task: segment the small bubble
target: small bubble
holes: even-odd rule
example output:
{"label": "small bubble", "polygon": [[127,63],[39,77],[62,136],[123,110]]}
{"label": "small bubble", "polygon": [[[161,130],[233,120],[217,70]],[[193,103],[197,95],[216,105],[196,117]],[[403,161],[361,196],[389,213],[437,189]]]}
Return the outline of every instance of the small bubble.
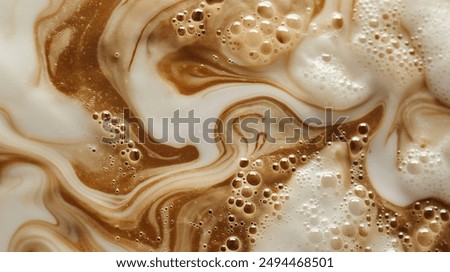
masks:
{"label": "small bubble", "polygon": [[229,250],[234,251],[238,250],[240,246],[240,242],[239,238],[235,237],[229,237],[226,242],[226,245]]}
{"label": "small bubble", "polygon": [[267,1],[262,1],[264,2],[259,3],[257,9],[258,14],[262,17],[266,18],[270,18],[273,17],[274,13],[274,11],[273,7],[271,3]]}
{"label": "small bubble", "polygon": [[333,224],[333,225],[330,226],[330,230],[331,234],[335,235],[339,235],[340,234],[340,230],[339,227]]}
{"label": "small bubble", "polygon": [[349,200],[348,206],[350,213],[356,216],[360,216],[361,215],[366,211],[366,207],[364,201],[361,199],[356,197]]}
{"label": "small bubble", "polygon": [[186,33],[186,28],[182,26],[178,28],[177,31],[178,35],[180,36],[184,36]]}
{"label": "small bubble", "polygon": [[424,169],[423,165],[417,160],[412,160],[408,163],[407,167],[407,171],[411,174],[414,175],[418,175],[422,173]]}
{"label": "small bubble", "polygon": [[343,244],[343,242],[341,238],[337,236],[333,236],[335,237],[332,237],[330,244],[331,248],[335,250],[340,250],[342,248]]}
{"label": "small bubble", "polygon": [[249,160],[245,158],[241,158],[241,159],[239,164],[241,168],[244,168],[248,166],[249,164]]}
{"label": "small bubble", "polygon": [[362,135],[367,135],[369,132],[369,127],[367,123],[362,123],[360,124],[359,124],[357,129],[359,134]]}
{"label": "small bubble", "polygon": [[359,34],[358,41],[363,44],[367,42],[367,38],[366,35],[361,34],[360,36]]}
{"label": "small bubble", "polygon": [[279,26],[277,29],[276,33],[276,37],[279,42],[283,44],[287,43],[290,41],[291,37],[289,29],[284,26]]}
{"label": "small bubble", "polygon": [[332,188],[336,187],[337,181],[337,179],[335,175],[328,173],[327,174],[323,174],[321,178],[321,183],[322,187],[327,188]]}
{"label": "small bubble", "polygon": [[261,180],[261,178],[258,172],[254,171],[250,171],[247,175],[247,182],[251,185],[256,186],[260,184]]}
{"label": "small bubble", "polygon": [[233,34],[237,35],[237,34],[241,33],[242,29],[242,25],[241,22],[236,21],[232,23],[230,27],[230,32]]}
{"label": "small bubble", "polygon": [[126,131],[126,127],[125,124],[121,124],[119,127],[120,130],[122,131]]}
{"label": "small bubble", "polygon": [[423,213],[424,217],[424,218],[429,220],[433,218],[434,218],[434,207],[433,207],[430,206],[425,208]]}
{"label": "small bubble", "polygon": [[272,51],[272,45],[269,41],[265,41],[261,44],[260,49],[261,53],[265,55],[269,55]]}
{"label": "small bubble", "polygon": [[369,234],[370,229],[369,228],[366,224],[360,224],[358,228],[358,234],[362,237],[367,237]]}
{"label": "small bubble", "polygon": [[419,202],[415,202],[414,206],[412,207],[416,210],[420,210],[421,206],[421,203]]}
{"label": "small bubble", "polygon": [[371,19],[369,22],[369,26],[375,28],[379,26],[379,21],[376,19]]}
{"label": "small bubble", "polygon": [[440,218],[444,221],[448,221],[450,217],[449,216],[449,212],[445,209],[441,209],[440,212]]}
{"label": "small bubble", "polygon": [[188,26],[187,30],[189,34],[194,34],[195,32],[195,26],[193,25],[188,25]]}
{"label": "small bubble", "polygon": [[270,21],[264,20],[260,22],[259,27],[262,32],[266,35],[269,35],[273,33],[274,29],[273,25]]}
{"label": "small bubble", "polygon": [[240,208],[241,207],[243,206],[245,202],[244,201],[243,199],[239,198],[237,198],[235,202],[236,206]]}
{"label": "small bubble", "polygon": [[250,226],[248,230],[250,234],[254,234],[253,235],[257,233],[257,227],[255,225],[251,225],[253,226]]}
{"label": "small bubble", "polygon": [[275,201],[273,205],[274,205],[274,209],[278,211],[280,211],[282,207],[282,206],[281,202],[277,201]]}
{"label": "small bubble", "polygon": [[249,15],[243,18],[243,23],[246,28],[252,28],[256,26],[256,20],[253,16]]}
{"label": "small bubble", "polygon": [[244,209],[243,207],[245,213],[247,214],[251,214],[255,212],[256,208],[256,206],[252,203],[251,202],[247,202],[246,204],[245,202]]}
{"label": "small bubble", "polygon": [[176,20],[180,22],[184,21],[185,17],[185,15],[183,13],[179,12],[178,14],[177,12],[175,19],[176,17]]}
{"label": "small bubble", "polygon": [[269,198],[272,194],[272,190],[268,188],[267,188],[263,190],[263,196],[267,198]]}
{"label": "small bubble", "polygon": [[345,222],[342,227],[342,232],[345,236],[350,237],[354,237],[356,234],[355,226],[351,223],[347,222]]}
{"label": "small bubble", "polygon": [[394,228],[394,229],[398,227],[398,222],[397,218],[393,217],[395,218],[391,218],[389,221],[389,223],[390,227]]}
{"label": "small bubble", "polygon": [[235,178],[234,180],[233,178],[232,184],[231,182],[232,187],[237,189],[241,187],[243,183],[242,179],[240,178]]}
{"label": "small bubble", "polygon": [[322,60],[326,62],[330,62],[332,58],[330,54],[322,54]]}
{"label": "small bubble", "polygon": [[310,241],[315,244],[317,244],[321,242],[323,238],[322,232],[321,231],[317,229],[312,229],[314,230],[311,230],[308,236],[309,240]]}
{"label": "small bubble", "polygon": [[247,45],[251,47],[256,47],[260,45],[262,41],[263,38],[259,30],[255,29],[250,29],[245,35],[244,40]]}
{"label": "small bubble", "polygon": [[429,229],[425,227],[421,227],[417,232],[417,241],[423,246],[428,246],[432,243],[432,239],[433,237]]}
{"label": "small bubble", "polygon": [[287,158],[283,158],[279,161],[281,162],[279,163],[281,167],[283,170],[287,170],[290,166],[289,164],[289,160]]}
{"label": "small bubble", "polygon": [[351,150],[353,154],[357,154],[361,152],[363,150],[364,146],[364,145],[360,138],[356,136],[355,136],[351,138],[349,146],[350,146],[350,150]]}
{"label": "small bubble", "polygon": [[210,5],[220,3],[221,3],[225,0],[206,0],[206,3]]}
{"label": "small bubble", "polygon": [[241,193],[242,195],[243,196],[247,198],[250,198],[253,194],[253,190],[248,186],[244,186],[242,189]]}
{"label": "small bubble", "polygon": [[365,187],[361,185],[357,185],[354,190],[355,195],[361,198],[364,198],[366,195],[366,191]]}
{"label": "small bubble", "polygon": [[335,12],[332,16],[332,23],[331,23],[333,28],[337,29],[341,29],[343,27],[344,23],[343,17],[342,14]]}
{"label": "small bubble", "polygon": [[431,231],[433,231],[435,233],[439,233],[439,232],[441,228],[441,226],[439,222],[435,220],[434,220],[430,222],[429,226]]}
{"label": "small bubble", "polygon": [[272,165],[272,169],[275,171],[279,171],[279,164],[277,163],[273,163]]}
{"label": "small bubble", "polygon": [[104,121],[110,120],[111,116],[111,113],[108,111],[103,111],[101,114],[101,119]]}
{"label": "small bubble", "polygon": [[302,21],[300,16],[296,14],[288,14],[286,17],[286,24],[290,27],[294,29],[300,29],[302,25]]}
{"label": "small bubble", "polygon": [[131,150],[129,154],[130,160],[134,161],[138,161],[139,160],[141,156],[141,152],[138,149],[135,148],[131,149]]}
{"label": "small bubble", "polygon": [[197,21],[202,21],[204,18],[204,13],[203,9],[202,9],[196,8],[198,9],[194,9],[191,15],[191,17],[193,20],[199,22]]}
{"label": "small bubble", "polygon": [[295,164],[297,161],[297,159],[295,155],[293,154],[292,154],[288,156],[288,158],[291,164]]}

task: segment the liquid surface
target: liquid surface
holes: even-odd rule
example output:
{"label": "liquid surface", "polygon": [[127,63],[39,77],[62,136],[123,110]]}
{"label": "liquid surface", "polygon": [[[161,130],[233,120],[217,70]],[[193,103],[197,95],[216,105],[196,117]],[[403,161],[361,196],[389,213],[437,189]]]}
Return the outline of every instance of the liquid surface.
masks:
{"label": "liquid surface", "polygon": [[231,0],[145,1],[37,0],[31,5],[25,0],[3,0],[0,4],[0,232],[0,251],[450,251],[450,108],[450,38],[446,26],[450,24],[450,3],[444,0],[378,1],[365,0],[239,1]]}

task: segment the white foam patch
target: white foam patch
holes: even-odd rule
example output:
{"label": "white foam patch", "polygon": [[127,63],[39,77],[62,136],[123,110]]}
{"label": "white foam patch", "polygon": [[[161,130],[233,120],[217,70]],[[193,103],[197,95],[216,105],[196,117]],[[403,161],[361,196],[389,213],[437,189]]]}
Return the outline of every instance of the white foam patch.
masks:
{"label": "white foam patch", "polygon": [[403,24],[415,39],[417,44],[420,44],[423,55],[428,87],[435,97],[448,106],[450,106],[450,65],[448,65],[450,42],[450,33],[447,26],[450,25],[450,2],[442,0],[433,1],[430,5],[430,1],[422,0],[416,1],[404,1],[405,8],[401,16]]}
{"label": "white foam patch", "polygon": [[346,144],[333,144],[333,146],[325,148],[320,155],[320,159],[314,158],[303,167],[298,169],[289,184],[289,199],[282,205],[283,218],[266,224],[267,228],[261,232],[254,248],[257,251],[360,251],[366,248],[376,251],[400,251],[392,242],[392,237],[384,233],[378,232],[376,224],[367,225],[366,216],[370,215],[375,219],[377,210],[371,208],[365,204],[368,192],[361,184],[355,187],[349,185],[348,169],[344,166],[333,163],[346,152],[347,148]]}
{"label": "white foam patch", "polygon": [[436,198],[442,200],[446,203],[450,203],[450,184],[448,181],[448,177],[450,177],[450,137],[446,137],[446,139],[436,146],[431,148],[421,148],[414,144],[410,144],[404,148],[403,147],[400,165],[400,175],[399,179],[403,184],[405,190],[412,199],[419,200],[429,198]]}
{"label": "white foam patch", "polygon": [[290,69],[309,96],[309,101],[317,105],[345,109],[358,105],[365,101],[372,93],[369,74],[365,73],[365,69],[358,61],[346,42],[330,34],[323,34],[323,35],[306,39],[293,53]]}

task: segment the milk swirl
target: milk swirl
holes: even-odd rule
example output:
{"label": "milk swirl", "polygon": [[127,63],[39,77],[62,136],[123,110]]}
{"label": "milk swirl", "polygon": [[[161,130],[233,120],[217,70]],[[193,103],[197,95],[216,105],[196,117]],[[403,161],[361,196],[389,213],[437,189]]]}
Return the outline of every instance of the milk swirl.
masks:
{"label": "milk swirl", "polygon": [[[449,21],[450,5],[445,1],[337,1],[219,1],[88,1],[34,1],[32,6],[23,1],[4,0],[2,4],[0,33],[0,164],[0,251],[406,251],[448,251],[450,187],[449,182],[449,92],[446,73],[449,68],[446,46],[450,41],[443,26]],[[199,120],[191,128],[179,120]]]}

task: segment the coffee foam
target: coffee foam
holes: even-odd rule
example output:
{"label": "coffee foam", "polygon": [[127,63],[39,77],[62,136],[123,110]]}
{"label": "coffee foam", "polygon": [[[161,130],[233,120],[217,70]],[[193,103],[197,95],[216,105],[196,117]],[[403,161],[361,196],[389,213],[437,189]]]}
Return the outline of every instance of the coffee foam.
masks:
{"label": "coffee foam", "polygon": [[405,8],[400,15],[405,22],[406,29],[410,32],[415,46],[419,48],[424,61],[425,72],[427,80],[427,85],[432,94],[441,102],[448,106],[450,102],[450,97],[448,77],[449,68],[446,61],[448,54],[447,50],[449,43],[449,34],[441,28],[436,26],[448,23],[449,17],[449,3],[445,1],[437,1],[434,5],[430,5],[425,1],[418,1],[413,4],[405,2]]}
{"label": "coffee foam", "polygon": [[[422,1],[265,1],[126,1],[116,3],[87,1],[38,1],[32,6],[4,0],[0,39],[2,47],[0,67],[0,134],[4,140],[0,146],[0,221],[0,251],[117,251],[297,251],[448,251],[449,228],[447,171],[449,142],[446,131],[448,115],[445,81],[445,36],[439,20],[448,12],[447,3],[439,2],[440,11]],[[292,117],[295,122],[276,134],[274,144],[262,137],[256,142],[205,143],[176,143],[171,124],[168,142],[160,145],[150,139],[162,137],[162,120],[178,109],[183,117],[193,108],[198,118],[218,117],[221,121],[252,115],[260,120],[268,108],[276,118]],[[346,140],[333,138],[316,142],[301,141],[286,143],[284,138],[295,129],[304,129],[307,117],[325,118],[324,107],[336,109],[333,122],[341,115],[349,116],[342,127]],[[133,126],[129,137],[103,144],[100,139],[116,133],[123,135],[123,108],[130,108],[132,117],[155,118],[154,128]],[[324,127],[311,127],[311,136],[326,136]],[[237,137],[246,133],[235,126],[231,134]],[[141,129],[150,141],[139,142]],[[181,130],[181,136],[188,136],[188,130]]]}
{"label": "coffee foam", "polygon": [[314,157],[293,178],[289,187],[289,199],[283,207],[283,217],[278,220],[269,220],[265,223],[268,227],[259,234],[255,249],[259,251],[333,251],[337,250],[342,251],[397,251],[401,250],[398,239],[392,237],[384,232],[379,232],[377,226],[374,222],[376,218],[377,212],[372,205],[373,201],[373,193],[362,185],[350,184],[349,171],[352,165],[335,165],[334,161],[346,156],[348,151],[345,143],[326,148],[320,155]]}

